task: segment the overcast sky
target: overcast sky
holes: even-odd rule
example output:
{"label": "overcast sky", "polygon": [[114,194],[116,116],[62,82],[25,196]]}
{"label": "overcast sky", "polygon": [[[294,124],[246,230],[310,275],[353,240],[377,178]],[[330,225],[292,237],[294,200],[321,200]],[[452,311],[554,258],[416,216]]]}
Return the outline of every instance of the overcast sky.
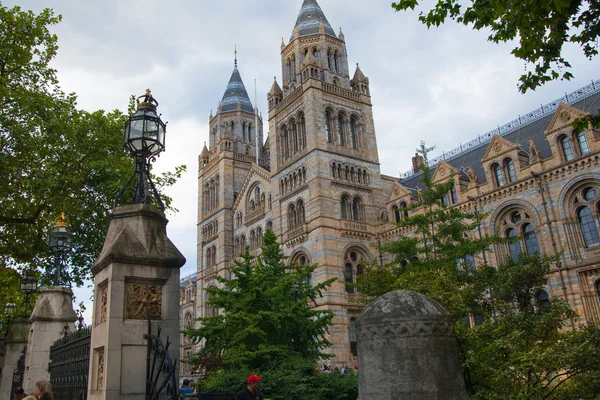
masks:
{"label": "overcast sky", "polygon": [[[78,93],[80,107],[89,110],[126,110],[130,94],[141,95],[148,86],[160,103],[159,110],[168,124],[166,151],[155,164],[158,171],[173,169],[178,164],[187,164],[188,172],[169,193],[180,213],[169,216],[168,235],[188,259],[181,276],[196,271],[197,157],[208,138],[208,118],[211,110],[215,111],[232,71],[234,45],[237,44],[240,73],[254,102],[254,78],[257,82],[258,106],[267,124],[267,95],[275,75],[281,83],[280,47],[282,38],[288,43],[302,0],[100,0],[10,0],[3,3],[7,6],[18,5],[38,12],[44,7],[50,7],[63,16],[63,22],[54,29],[59,38],[59,52],[54,64],[64,91]],[[572,82],[554,82],[526,95],[519,94],[516,83],[526,67],[510,55],[511,45],[497,45],[487,41],[487,34],[452,23],[437,29],[428,30],[417,21],[418,12],[393,13],[390,0],[318,0],[335,32],[343,28],[352,75],[357,62],[370,81],[374,116],[382,173],[397,176],[411,167],[411,158],[422,139],[437,148],[433,156],[469,140],[580,87],[600,77],[600,57],[589,62],[578,47],[566,46],[564,54],[573,66],[575,78]],[[76,292],[81,300],[86,297],[89,290]]]}

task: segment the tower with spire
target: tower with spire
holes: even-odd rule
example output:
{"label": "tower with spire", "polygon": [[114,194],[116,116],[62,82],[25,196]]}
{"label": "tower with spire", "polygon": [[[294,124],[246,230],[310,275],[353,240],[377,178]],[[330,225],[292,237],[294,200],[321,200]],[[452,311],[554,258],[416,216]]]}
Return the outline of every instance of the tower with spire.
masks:
{"label": "tower with spire", "polygon": [[[269,135],[263,143],[262,126],[254,127],[254,110],[241,78],[236,59],[231,77],[215,115],[211,114],[209,147],[202,150],[199,160],[198,259],[199,317],[219,311],[211,310],[201,289],[217,285],[216,276],[229,276],[230,264],[248,248],[252,254],[259,255],[263,232],[270,228],[276,235],[291,263],[319,264],[312,282],[338,278],[335,284],[319,301],[318,308],[335,311],[334,328],[331,332],[332,351],[339,366],[356,362],[352,338],[353,324],[360,309],[353,290],[345,284],[355,281],[364,263],[374,258],[372,245],[376,240],[379,217],[392,181],[381,177],[368,80],[358,65],[350,80],[346,42],[341,29],[336,33],[316,0],[304,0],[287,44],[281,39],[281,79],[276,77],[267,96],[269,112]],[[255,134],[259,134],[259,162],[254,158]]]}

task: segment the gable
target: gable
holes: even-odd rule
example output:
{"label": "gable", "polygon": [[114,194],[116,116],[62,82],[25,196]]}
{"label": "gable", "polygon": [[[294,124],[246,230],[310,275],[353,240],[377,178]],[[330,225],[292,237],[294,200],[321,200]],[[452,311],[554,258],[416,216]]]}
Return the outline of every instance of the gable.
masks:
{"label": "gable", "polygon": [[393,202],[411,195],[411,191],[399,183],[395,182],[392,187],[388,199],[387,203]]}
{"label": "gable", "polygon": [[588,114],[579,109],[565,103],[561,103],[555,112],[553,117],[551,121],[546,130],[546,135],[548,135],[564,128],[572,124],[575,119],[582,117]]}
{"label": "gable", "polygon": [[260,182],[266,187],[268,187],[270,183],[270,176],[268,171],[262,167],[256,164],[252,164],[252,166],[247,175],[241,188],[237,198],[233,206],[233,210],[237,210],[240,206],[244,198],[246,198],[248,190],[252,187],[255,182]]}
{"label": "gable", "polygon": [[441,181],[447,181],[452,175],[456,173],[455,168],[443,160],[441,160],[438,164],[433,174],[432,178],[432,182],[438,183]]}
{"label": "gable", "polygon": [[499,156],[507,153],[514,150],[518,150],[519,148],[516,144],[499,135],[495,135],[492,140],[487,147],[486,153],[485,154],[481,161],[484,163],[490,160]]}

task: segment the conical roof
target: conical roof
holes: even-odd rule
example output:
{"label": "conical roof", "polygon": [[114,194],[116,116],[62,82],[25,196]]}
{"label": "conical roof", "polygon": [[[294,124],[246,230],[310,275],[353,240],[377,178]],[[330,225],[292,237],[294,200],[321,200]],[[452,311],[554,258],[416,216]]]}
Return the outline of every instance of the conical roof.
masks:
{"label": "conical roof", "polygon": [[227,112],[236,111],[238,107],[238,101],[241,106],[241,110],[250,113],[254,112],[253,106],[250,100],[238,69],[237,62],[236,60],[232,74],[222,99],[221,102],[221,112]]}
{"label": "conical roof", "polygon": [[277,82],[275,77],[275,79],[271,89],[268,95],[273,96],[283,96],[283,93],[281,88]]}
{"label": "conical roof", "polygon": [[357,62],[357,67],[355,73],[353,77],[352,82],[357,82],[355,83],[362,82],[369,82],[369,79],[367,78],[366,77],[360,68],[358,63]]}
{"label": "conical roof", "polygon": [[[320,33],[319,32],[320,21],[323,22],[326,34],[332,37],[337,38],[337,37],[334,31],[316,0],[304,0],[295,25],[294,30],[297,28],[300,36],[306,36]],[[294,37],[293,31],[290,40],[291,41]]]}
{"label": "conical roof", "polygon": [[208,160],[209,158],[209,151],[206,145],[206,142],[204,142],[204,146],[200,155],[200,158]]}

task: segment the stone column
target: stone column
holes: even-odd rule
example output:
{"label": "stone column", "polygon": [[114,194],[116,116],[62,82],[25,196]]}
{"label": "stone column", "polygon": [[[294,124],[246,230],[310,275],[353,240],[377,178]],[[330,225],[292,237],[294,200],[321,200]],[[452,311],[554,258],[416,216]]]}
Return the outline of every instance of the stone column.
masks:
{"label": "stone column", "polygon": [[152,319],[153,334],[161,326],[163,338],[169,337],[172,343],[169,349],[173,360],[179,356],[179,268],[185,264],[185,258],[168,238],[166,232],[167,221],[163,213],[152,205],[138,204],[119,207],[112,211],[108,230],[103,249],[93,268],[95,294],[94,301],[88,393],[89,400],[110,399],[141,400],[145,398],[147,343],[144,337],[148,330],[147,315]]}
{"label": "stone column", "polygon": [[359,400],[394,400],[398,399],[423,400],[468,400],[459,363],[457,343],[452,330],[452,323],[446,310],[439,304],[428,297],[413,291],[395,291],[379,297],[362,312],[357,320],[359,381]]}
{"label": "stone column", "polygon": [[65,325],[72,327],[77,318],[72,303],[73,292],[69,288],[57,286],[41,287],[30,319],[31,327],[29,332],[25,368],[24,388],[27,393],[31,393],[34,389],[36,382],[40,380],[50,380],[49,366],[50,354],[50,348],[54,342],[62,337]]}
{"label": "stone column", "polygon": [[[19,360],[26,350],[29,327],[28,319],[17,317],[10,326],[6,337],[4,355],[4,362],[2,370],[2,376],[0,384],[0,395],[4,399],[12,399],[13,373],[17,366]],[[17,386],[22,386],[22,383]]]}

